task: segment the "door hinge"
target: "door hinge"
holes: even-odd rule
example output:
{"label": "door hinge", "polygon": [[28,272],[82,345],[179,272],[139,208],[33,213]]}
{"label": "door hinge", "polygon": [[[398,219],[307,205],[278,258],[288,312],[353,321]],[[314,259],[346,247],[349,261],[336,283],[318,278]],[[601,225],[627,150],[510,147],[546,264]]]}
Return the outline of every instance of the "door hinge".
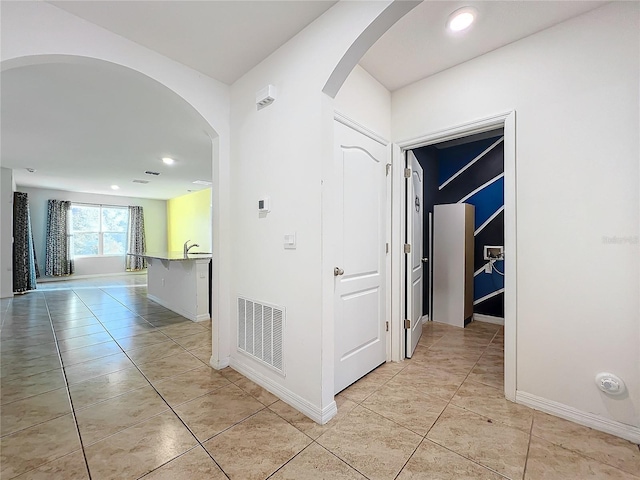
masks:
{"label": "door hinge", "polygon": [[389,329],[389,323],[388,321],[384,322],[386,323],[386,330],[388,333]]}
{"label": "door hinge", "polygon": [[405,244],[404,247],[404,253],[407,254],[411,253],[411,245],[409,244]]}
{"label": "door hinge", "polygon": [[410,168],[405,168],[404,173],[404,177],[407,178],[411,178],[411,173],[412,173]]}
{"label": "door hinge", "polygon": [[404,322],[404,328],[406,329],[410,329],[411,327],[411,320],[407,319],[405,319]]}
{"label": "door hinge", "polygon": [[392,165],[393,164],[390,163],[386,164],[386,176],[388,176],[389,175],[391,171]]}
{"label": "door hinge", "polygon": [[387,241],[386,245],[385,250],[386,248],[386,253],[389,253],[389,244]]}

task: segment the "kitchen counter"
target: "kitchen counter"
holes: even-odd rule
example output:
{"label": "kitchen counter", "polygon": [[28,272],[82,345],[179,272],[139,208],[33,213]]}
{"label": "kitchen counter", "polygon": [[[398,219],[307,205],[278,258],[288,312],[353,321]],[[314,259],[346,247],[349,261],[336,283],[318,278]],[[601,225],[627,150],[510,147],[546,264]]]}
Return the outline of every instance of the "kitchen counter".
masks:
{"label": "kitchen counter", "polygon": [[133,256],[137,256],[149,259],[155,259],[173,261],[180,261],[202,259],[212,259],[212,253],[198,252],[190,252],[185,256],[183,252],[148,252],[150,253],[138,254],[128,254]]}
{"label": "kitchen counter", "polygon": [[149,252],[144,254],[135,254],[147,259],[147,279],[148,283],[147,292],[148,298],[173,311],[193,321],[202,321],[210,319],[210,277],[209,272],[212,255],[208,253],[199,254],[191,253],[186,256],[181,252]]}

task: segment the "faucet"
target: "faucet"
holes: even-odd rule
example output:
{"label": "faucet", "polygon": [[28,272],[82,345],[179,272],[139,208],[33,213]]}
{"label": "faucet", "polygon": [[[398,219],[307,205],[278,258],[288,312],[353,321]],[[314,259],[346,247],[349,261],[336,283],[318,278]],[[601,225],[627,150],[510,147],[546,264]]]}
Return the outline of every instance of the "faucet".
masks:
{"label": "faucet", "polygon": [[199,245],[197,244],[193,244],[190,246],[188,246],[188,242],[191,240],[188,240],[184,243],[183,250],[185,257],[186,257],[189,252],[190,249],[194,247],[199,247]]}

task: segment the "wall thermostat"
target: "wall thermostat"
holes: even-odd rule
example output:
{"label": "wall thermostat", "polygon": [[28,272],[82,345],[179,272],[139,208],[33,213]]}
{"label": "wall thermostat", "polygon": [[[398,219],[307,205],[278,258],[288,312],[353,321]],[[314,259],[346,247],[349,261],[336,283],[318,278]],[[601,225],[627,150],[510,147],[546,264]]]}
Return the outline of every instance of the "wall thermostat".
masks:
{"label": "wall thermostat", "polygon": [[270,212],[270,197],[265,197],[258,200],[258,211],[262,213],[263,212],[265,213]]}

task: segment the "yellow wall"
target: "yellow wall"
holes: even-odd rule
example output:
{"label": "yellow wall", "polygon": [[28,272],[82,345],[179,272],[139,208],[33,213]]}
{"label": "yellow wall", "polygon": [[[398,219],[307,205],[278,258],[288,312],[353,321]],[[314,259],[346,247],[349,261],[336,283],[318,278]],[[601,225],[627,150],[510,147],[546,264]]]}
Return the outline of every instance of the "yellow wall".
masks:
{"label": "yellow wall", "polygon": [[190,240],[189,244],[197,243],[200,247],[194,247],[192,251],[212,252],[211,237],[211,189],[207,189],[171,199],[167,202],[168,251],[182,251],[184,242]]}

